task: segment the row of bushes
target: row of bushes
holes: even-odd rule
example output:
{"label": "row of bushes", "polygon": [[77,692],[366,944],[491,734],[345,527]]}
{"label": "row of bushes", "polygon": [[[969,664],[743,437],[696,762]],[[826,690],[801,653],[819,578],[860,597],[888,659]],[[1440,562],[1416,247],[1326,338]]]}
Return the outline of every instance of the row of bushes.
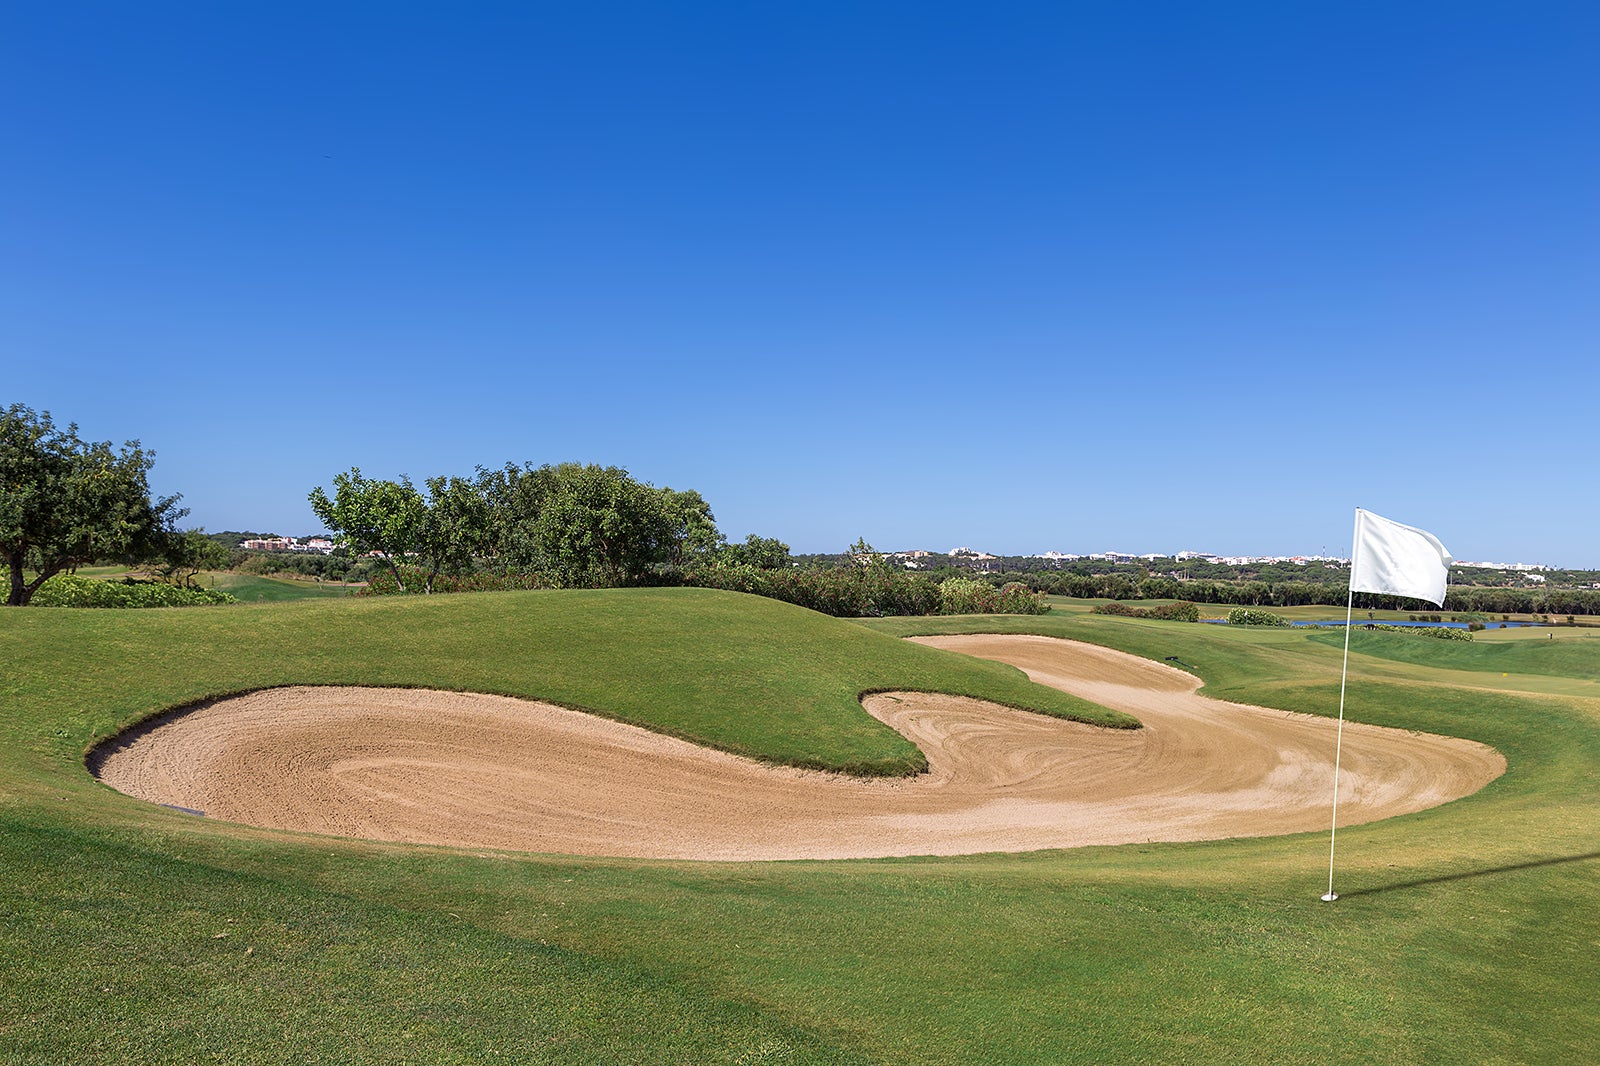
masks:
{"label": "row of bushes", "polygon": [[[1357,623],[1363,630],[1431,637],[1438,639],[1462,641],[1471,641],[1473,638],[1471,629],[1463,629],[1444,626],[1402,626],[1379,623]],[[1315,626],[1306,628],[1342,630],[1343,626]],[[1469,623],[1469,626],[1476,626],[1479,630],[1486,628],[1480,623]]]}
{"label": "row of bushes", "polygon": [[1123,573],[1080,574],[1069,572],[1016,574],[1015,577],[1038,591],[1075,598],[1123,600],[1134,599],[1180,599],[1207,604],[1280,607],[1327,603],[1345,604],[1345,588],[1306,582],[1286,582],[1191,580],[1180,581],[1169,577]]}
{"label": "row of bushes", "polygon": [[997,589],[991,584],[973,579],[956,577],[948,579],[939,584],[940,600],[939,614],[1016,614],[1035,615],[1047,613],[1050,609],[1043,596],[1018,583],[1009,583]]}
{"label": "row of bushes", "polygon": [[748,565],[703,567],[684,574],[685,584],[766,596],[839,617],[954,614],[1042,614],[1049,610],[1043,596],[1016,582],[998,588],[987,582],[966,578],[952,578],[940,583],[922,575],[908,574],[874,567],[759,569]]}
{"label": "row of bushes", "polygon": [[[1484,612],[1469,612],[1452,613],[1449,617],[1450,622],[1467,622],[1469,629],[1483,630],[1487,628],[1487,622],[1493,621],[1492,615]],[[1531,620],[1555,625],[1579,626],[1576,616],[1571,614],[1566,615],[1564,624],[1557,616],[1537,613],[1533,613]],[[1412,621],[1443,621],[1439,614],[1426,615],[1411,614],[1407,617]],[[1508,613],[1502,613],[1500,621],[1511,622],[1513,617]]]}
{"label": "row of bushes", "polygon": [[[763,595],[838,617],[911,616],[949,614],[1043,614],[1049,609],[1043,596],[1016,582],[999,587],[985,581],[958,576],[939,583],[923,575],[905,573],[878,567],[810,568],[767,569],[745,564],[691,568],[680,577],[684,585]],[[432,581],[434,593],[550,588],[552,583],[535,571],[482,571],[456,576],[440,574]],[[393,595],[403,591],[391,573],[375,571],[362,595]],[[401,566],[400,570],[406,591],[416,592],[424,588],[420,569]]]}
{"label": "row of bushes", "polygon": [[45,607],[112,608],[184,607],[236,603],[235,597],[221,591],[170,584],[162,582],[128,579],[121,581],[96,580],[73,575],[59,574],[47,580],[32,597],[31,605]]}
{"label": "row of bushes", "polygon": [[[499,572],[483,570],[459,575],[440,574],[433,577],[432,588],[433,593],[450,592],[471,592],[546,589],[554,586],[545,576],[533,571],[509,571]],[[403,590],[397,583],[394,573],[388,569],[379,569],[372,572],[365,587],[357,591],[357,595],[392,595],[404,593],[423,593],[426,573],[419,567],[402,565],[398,567],[405,586]]]}
{"label": "row of bushes", "polygon": [[1117,616],[1154,619],[1185,622],[1199,622],[1199,609],[1195,603],[1188,601],[1178,601],[1149,608],[1134,608],[1120,602],[1113,601],[1098,605],[1092,609],[1092,613]]}
{"label": "row of bushes", "polygon": [[[1008,575],[1039,591],[1076,598],[1098,598],[1118,600],[1180,598],[1202,603],[1254,607],[1285,607],[1309,605],[1345,606],[1349,598],[1346,571],[1337,584],[1296,581],[1262,581],[1180,580],[1162,576],[1141,576],[1125,573],[1084,574],[1065,572]],[[1600,614],[1600,589],[1521,589],[1466,586],[1450,586],[1443,607],[1445,611],[1561,615]],[[1357,592],[1353,606],[1359,610],[1393,610],[1414,607],[1416,602],[1396,596]]]}

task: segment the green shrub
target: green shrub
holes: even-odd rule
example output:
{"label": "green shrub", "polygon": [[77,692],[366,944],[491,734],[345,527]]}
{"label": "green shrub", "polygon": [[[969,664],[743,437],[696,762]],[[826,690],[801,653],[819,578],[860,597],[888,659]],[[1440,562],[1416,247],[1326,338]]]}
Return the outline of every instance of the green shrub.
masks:
{"label": "green shrub", "polygon": [[1199,611],[1197,605],[1192,602],[1181,600],[1151,608],[1134,608],[1115,601],[1097,605],[1092,609],[1092,613],[1118,616],[1187,622],[1199,622]]}
{"label": "green shrub", "polygon": [[119,581],[94,580],[73,575],[59,574],[46,581],[33,596],[31,605],[45,607],[114,608],[182,607],[227,604],[237,602],[236,598],[221,591],[130,579]]}
{"label": "green shrub", "polygon": [[[1371,632],[1381,632],[1430,637],[1438,639],[1465,641],[1472,641],[1472,630],[1485,628],[1482,623],[1469,623],[1467,629],[1422,625],[1411,626],[1394,625],[1379,623],[1358,623],[1358,628]],[[1345,628],[1338,625],[1322,625],[1308,628],[1331,630],[1339,630]]]}
{"label": "green shrub", "polygon": [[[529,571],[496,572],[484,570],[462,575],[439,574],[434,577],[432,587],[433,593],[543,589],[553,587],[542,575]],[[403,594],[391,570],[384,568],[373,572],[366,587],[359,591],[357,595],[392,595]],[[419,567],[401,565],[399,569],[405,582],[404,594],[423,594],[426,573]]]}
{"label": "green shrub", "polygon": [[[689,569],[680,578],[685,585],[765,596],[838,617],[916,616],[944,614],[1043,614],[1050,609],[1043,595],[1016,581],[1000,588],[972,578],[953,578],[941,584],[927,576],[871,566],[766,569],[743,563],[723,563]],[[549,588],[553,585],[536,571],[493,572],[484,570],[461,576],[437,575],[433,583],[434,593]],[[401,592],[391,572],[375,571],[362,595],[395,595]],[[400,566],[407,593],[420,593],[424,585],[419,568]]]}
{"label": "green shrub", "polygon": [[1399,633],[1416,636],[1422,636],[1448,640],[1468,641],[1472,640],[1471,626],[1476,623],[1469,623],[1469,627],[1465,629],[1452,628],[1444,626],[1398,626],[1379,624],[1367,624],[1362,628],[1375,631]]}
{"label": "green shrub", "polygon": [[1050,609],[1043,594],[1035,592],[1028,586],[1019,582],[1009,582],[1001,588],[997,612],[1007,614],[1028,614],[1035,615],[1047,613]]}
{"label": "green shrub", "polygon": [[1016,582],[999,589],[988,583],[968,578],[953,578],[941,584],[926,576],[873,567],[760,569],[744,564],[699,567],[684,574],[684,584],[766,596],[839,617],[915,616],[941,614],[991,613],[1042,614],[1050,609],[1043,596]]}
{"label": "green shrub", "polygon": [[1241,607],[1232,609],[1227,616],[1227,622],[1231,625],[1282,627],[1288,627],[1291,623],[1282,617],[1270,612],[1256,610]]}
{"label": "green shrub", "polygon": [[1198,605],[1189,601],[1179,600],[1174,602],[1147,609],[1146,616],[1154,619],[1197,623],[1199,619]]}
{"label": "green shrub", "polygon": [[986,582],[964,577],[955,577],[945,581],[939,586],[940,602],[939,614],[983,614],[996,613],[999,596],[998,590]]}

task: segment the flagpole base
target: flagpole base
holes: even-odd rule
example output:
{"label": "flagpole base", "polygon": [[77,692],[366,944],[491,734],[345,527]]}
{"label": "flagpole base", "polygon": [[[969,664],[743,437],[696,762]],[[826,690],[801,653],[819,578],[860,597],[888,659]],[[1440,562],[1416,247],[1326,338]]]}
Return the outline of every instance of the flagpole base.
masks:
{"label": "flagpole base", "polygon": [[1329,902],[1337,900],[1339,897],[1335,892],[1329,892],[1320,897],[1322,901]]}

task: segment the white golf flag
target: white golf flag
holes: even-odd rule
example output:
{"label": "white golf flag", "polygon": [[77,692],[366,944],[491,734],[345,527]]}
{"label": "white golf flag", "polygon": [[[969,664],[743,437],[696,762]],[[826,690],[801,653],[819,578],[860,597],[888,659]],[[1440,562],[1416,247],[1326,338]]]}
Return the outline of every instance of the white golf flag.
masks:
{"label": "white golf flag", "polygon": [[1350,589],[1356,591],[1390,594],[1424,600],[1442,606],[1445,598],[1449,568],[1454,560],[1442,543],[1429,532],[1399,523],[1357,508]]}

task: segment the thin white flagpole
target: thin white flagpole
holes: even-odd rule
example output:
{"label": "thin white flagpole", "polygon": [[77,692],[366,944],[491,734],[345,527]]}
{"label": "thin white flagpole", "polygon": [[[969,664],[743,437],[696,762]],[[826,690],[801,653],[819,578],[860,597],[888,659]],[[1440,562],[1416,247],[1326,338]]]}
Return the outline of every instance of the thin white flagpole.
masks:
{"label": "thin white flagpole", "polygon": [[1353,597],[1357,558],[1360,548],[1360,517],[1358,508],[1356,533],[1353,546],[1347,611],[1346,634],[1341,681],[1332,808],[1333,812],[1330,833],[1329,882],[1327,893],[1320,898],[1330,903],[1338,898],[1333,888],[1334,872],[1334,851],[1336,839],[1339,777],[1342,748],[1343,715],[1348,667],[1348,660],[1353,614]]}

